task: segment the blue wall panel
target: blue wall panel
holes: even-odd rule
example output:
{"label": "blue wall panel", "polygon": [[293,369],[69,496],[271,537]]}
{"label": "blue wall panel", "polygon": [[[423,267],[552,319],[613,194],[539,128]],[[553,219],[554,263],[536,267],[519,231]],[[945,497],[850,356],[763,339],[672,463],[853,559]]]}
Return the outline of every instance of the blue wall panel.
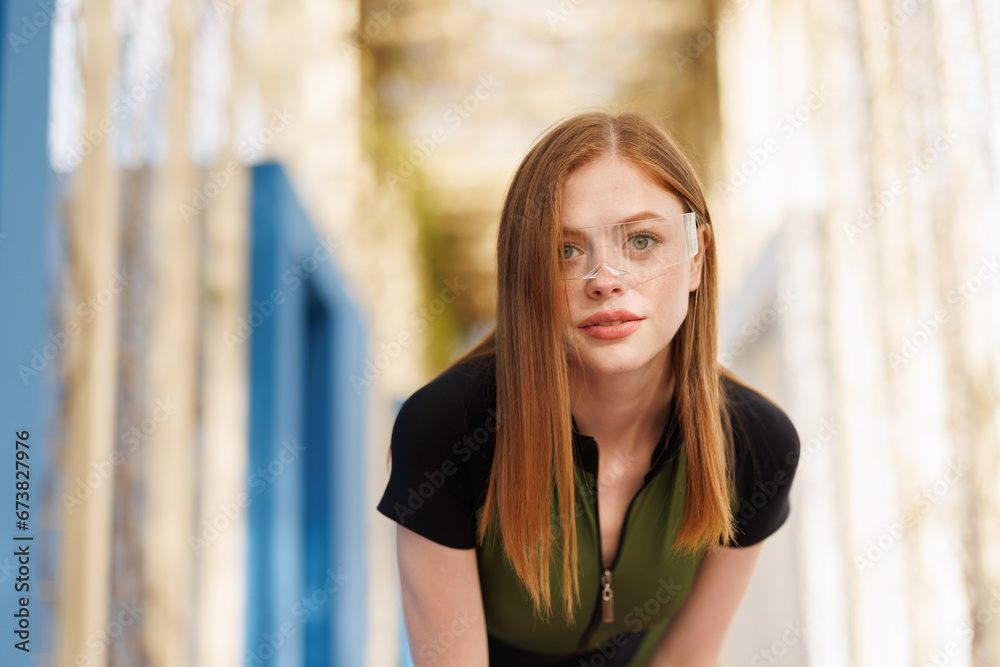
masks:
{"label": "blue wall panel", "polygon": [[348,378],[363,372],[365,329],[337,271],[326,239],[317,237],[281,167],[268,163],[253,168],[250,327],[250,483],[247,637],[247,665],[363,665],[367,592],[365,504],[365,395],[353,391]]}
{"label": "blue wall panel", "polygon": [[[19,0],[0,3],[0,184],[0,507],[7,508],[0,518],[0,665],[46,664],[52,648],[52,614],[51,597],[58,550],[52,523],[44,521],[43,504],[59,503],[53,476],[50,424],[59,399],[59,369],[68,334],[55,328],[51,317],[53,285],[59,285],[56,233],[51,206],[54,179],[47,160],[51,18],[39,3]],[[16,479],[16,433],[28,432],[25,464],[28,468],[27,510],[15,507]],[[15,648],[22,598],[26,598],[30,654]],[[24,577],[16,550],[26,546],[29,552],[26,564],[31,573]],[[15,526],[15,509],[28,512],[27,529],[21,530]]]}

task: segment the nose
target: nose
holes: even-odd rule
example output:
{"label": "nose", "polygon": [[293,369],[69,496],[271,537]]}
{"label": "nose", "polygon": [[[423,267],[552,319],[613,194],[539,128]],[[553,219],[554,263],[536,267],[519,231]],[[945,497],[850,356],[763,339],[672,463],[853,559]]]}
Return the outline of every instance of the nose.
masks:
{"label": "nose", "polygon": [[603,264],[594,271],[589,274],[586,280],[586,289],[588,296],[595,297],[607,296],[613,294],[623,294],[627,289],[627,285],[625,281],[626,276],[625,272],[620,271],[613,269]]}

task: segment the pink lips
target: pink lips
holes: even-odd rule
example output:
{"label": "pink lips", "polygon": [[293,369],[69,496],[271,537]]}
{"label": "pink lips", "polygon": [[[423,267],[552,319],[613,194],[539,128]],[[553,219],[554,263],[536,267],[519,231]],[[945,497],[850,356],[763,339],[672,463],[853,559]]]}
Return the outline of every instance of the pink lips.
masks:
{"label": "pink lips", "polygon": [[642,325],[642,318],[630,311],[620,309],[598,313],[584,320],[578,327],[587,335],[598,339],[607,340],[620,338],[630,335]]}

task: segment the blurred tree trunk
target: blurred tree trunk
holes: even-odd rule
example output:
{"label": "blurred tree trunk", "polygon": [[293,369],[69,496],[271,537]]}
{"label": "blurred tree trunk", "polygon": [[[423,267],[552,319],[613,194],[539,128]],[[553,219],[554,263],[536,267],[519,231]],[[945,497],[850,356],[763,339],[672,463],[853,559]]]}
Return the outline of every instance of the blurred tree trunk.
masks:
{"label": "blurred tree trunk", "polygon": [[[115,438],[116,360],[119,300],[113,297],[89,322],[78,308],[93,303],[112,282],[118,265],[120,225],[119,174],[107,158],[106,145],[100,144],[88,152],[73,174],[66,215],[69,269],[66,291],[70,305],[64,316],[68,324],[76,322],[80,333],[71,338],[65,363],[64,441],[61,458],[64,481],[62,562],[57,602],[59,618],[55,652],[59,664],[75,664],[79,656],[99,660],[87,639],[107,627],[111,587],[111,522],[113,484],[106,479],[92,488],[86,481],[95,471],[92,463],[111,460]],[[107,116],[113,83],[104,73],[113,70],[119,58],[118,42],[108,17],[114,12],[110,0],[83,4],[78,21],[88,26],[80,52],[80,73],[86,89],[83,129],[96,129]],[[65,497],[82,501],[66,508]],[[83,497],[80,491],[89,489],[89,496]]]}

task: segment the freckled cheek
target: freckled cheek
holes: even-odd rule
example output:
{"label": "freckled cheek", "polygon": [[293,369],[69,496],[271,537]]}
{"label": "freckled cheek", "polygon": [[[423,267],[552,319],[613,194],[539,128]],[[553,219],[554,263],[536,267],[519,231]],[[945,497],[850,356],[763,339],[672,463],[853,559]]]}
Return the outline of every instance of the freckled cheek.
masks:
{"label": "freckled cheek", "polygon": [[686,318],[688,313],[688,305],[686,297],[672,302],[669,311],[669,326],[672,331],[671,336],[678,330]]}
{"label": "freckled cheek", "polygon": [[666,307],[672,308],[678,304],[686,304],[689,296],[687,274],[682,275],[672,269],[667,273],[639,287],[647,287],[644,291],[647,298]]}
{"label": "freckled cheek", "polygon": [[656,296],[657,310],[661,318],[662,326],[670,330],[671,335],[678,329],[688,314],[688,294],[685,283],[677,282],[665,287],[663,291]]}

